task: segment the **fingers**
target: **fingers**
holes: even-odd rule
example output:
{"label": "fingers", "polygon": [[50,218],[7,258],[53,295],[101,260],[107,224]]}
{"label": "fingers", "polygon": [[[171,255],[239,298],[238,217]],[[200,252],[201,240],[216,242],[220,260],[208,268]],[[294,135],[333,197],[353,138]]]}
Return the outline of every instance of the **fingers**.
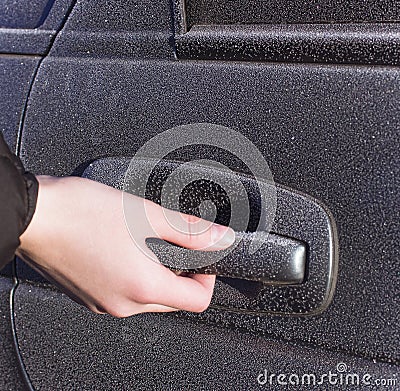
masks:
{"label": "fingers", "polygon": [[179,311],[179,309],[174,308],[158,304],[147,304],[142,307],[140,312],[142,313],[157,312],[155,313],[164,312],[172,312]]}
{"label": "fingers", "polygon": [[156,204],[148,201],[146,204],[146,214],[153,229],[158,237],[189,249],[208,251],[222,250],[230,246],[234,243],[235,237],[234,231],[230,228],[201,219],[197,217],[184,214],[163,208]]}
{"label": "fingers", "polygon": [[99,313],[107,313],[118,318],[123,318],[142,313],[155,312],[172,312],[182,310],[193,312],[202,312],[207,309],[210,303],[215,282],[215,276],[207,275],[192,275],[189,277],[180,277],[175,275],[166,269],[173,277],[169,283],[166,279],[164,285],[155,288],[152,295],[146,294],[146,299],[135,300],[119,299],[118,301],[105,306],[99,306],[95,309],[88,307],[93,311]]}
{"label": "fingers", "polygon": [[[141,265],[143,274],[138,271],[132,276],[132,283],[127,283],[126,297],[129,301],[119,309],[115,309],[114,314],[133,314],[141,312],[167,312],[179,310],[194,312],[201,312],[209,307],[215,283],[215,276],[194,274],[177,275],[166,267],[149,259],[142,253],[144,259],[136,258],[137,263]],[[135,232],[142,241],[147,237],[157,237],[190,249],[209,251],[223,250],[233,244],[235,239],[235,233],[231,228],[212,223],[203,219],[166,209],[150,201],[140,199],[140,202],[132,202],[132,211],[125,209],[129,216],[133,216],[144,224],[133,224],[132,228],[138,228]],[[144,283],[138,283],[138,273],[142,274],[140,280]],[[138,213],[143,213],[142,219],[138,217]]]}
{"label": "fingers", "polygon": [[167,269],[164,270],[171,275],[164,281],[167,282],[155,290],[155,294],[153,297],[153,301],[163,305],[181,310],[196,312],[202,312],[208,308],[212,297],[216,277],[213,275],[192,274],[186,277],[182,276],[177,276]]}
{"label": "fingers", "polygon": [[100,314],[105,314],[107,313],[117,318],[124,318],[143,313],[152,313],[150,312],[158,313],[173,312],[178,311],[178,309],[158,304],[139,304],[134,302],[129,305],[124,307],[126,308],[118,309],[114,308],[110,310],[106,310],[101,308],[95,307],[87,306],[91,311]]}
{"label": "fingers", "polygon": [[105,297],[98,305],[97,312],[108,313],[115,317],[126,317],[145,312],[169,312],[183,310],[194,312],[202,312],[209,306],[211,299],[215,282],[215,276],[209,275],[191,274],[187,276],[177,276],[169,269],[148,259],[142,254],[138,259],[142,265],[136,269],[134,273],[127,273],[124,279],[119,280],[120,285],[119,294],[112,297]]}
{"label": "fingers", "polygon": [[[184,214],[163,208],[156,204],[149,202],[146,206],[146,214],[149,221],[158,237],[176,244],[190,249],[208,251],[213,251],[225,249],[234,243],[235,237],[235,233],[231,228],[216,224],[197,217]],[[154,280],[156,286],[152,289],[153,295],[153,302],[169,307],[194,312],[202,312],[209,306],[211,299],[215,283],[215,276],[195,274],[176,275],[167,268],[162,267],[158,271],[158,283]]]}

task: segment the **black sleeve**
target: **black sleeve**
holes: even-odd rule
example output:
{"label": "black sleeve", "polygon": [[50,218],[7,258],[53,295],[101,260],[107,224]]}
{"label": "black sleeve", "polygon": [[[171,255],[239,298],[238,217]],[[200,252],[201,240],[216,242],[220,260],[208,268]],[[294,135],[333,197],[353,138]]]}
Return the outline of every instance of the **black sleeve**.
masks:
{"label": "black sleeve", "polygon": [[13,258],[14,254],[20,243],[19,238],[28,226],[34,213],[36,205],[38,190],[38,183],[35,176],[25,171],[22,163],[18,157],[11,152],[4,140],[3,136],[0,131],[0,269]]}

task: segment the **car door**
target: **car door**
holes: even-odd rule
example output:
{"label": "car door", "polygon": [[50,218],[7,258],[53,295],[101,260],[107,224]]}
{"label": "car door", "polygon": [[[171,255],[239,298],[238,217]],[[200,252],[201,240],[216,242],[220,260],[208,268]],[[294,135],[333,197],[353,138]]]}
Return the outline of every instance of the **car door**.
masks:
{"label": "car door", "polygon": [[[57,32],[61,27],[71,4],[67,1],[60,1],[51,6],[53,2],[40,1],[36,2],[25,1],[15,2],[5,0],[0,2],[0,129],[11,150],[17,152],[19,143],[18,139],[22,125],[29,92],[41,59],[46,55]],[[2,374],[0,385],[0,389],[24,389],[23,378],[18,369],[18,357],[14,348],[16,342],[14,325],[10,317],[10,292],[16,281],[12,279],[12,266],[10,265],[0,271],[0,283],[1,299],[0,310],[2,315],[0,324],[1,330],[1,341],[0,358]]]}
{"label": "car door", "polygon": [[[231,170],[229,174],[212,169],[231,183],[236,175],[250,199],[250,220],[247,231],[255,231],[262,212],[262,189],[251,191],[257,183],[252,175],[261,165],[254,157],[258,151],[269,168],[275,184],[276,216],[270,230],[282,240],[299,240],[305,247],[304,281],[297,285],[286,281],[272,284],[247,277],[255,271],[254,258],[246,258],[240,271],[220,273],[210,309],[201,314],[145,314],[122,319],[88,313],[17,259],[11,312],[21,378],[32,389],[227,389],[254,389],[290,387],[294,389],[352,388],[396,388],[399,362],[398,193],[399,161],[399,89],[400,9],[396,1],[303,2],[259,1],[201,1],[197,0],[102,2],[83,0],[70,4],[58,0],[46,4],[48,15],[40,14],[44,24],[57,8],[66,21],[55,26],[45,49],[21,49],[21,54],[1,56],[17,83],[23,84],[15,110],[5,106],[7,113],[2,120],[12,132],[10,139],[28,169],[36,174],[81,175],[117,186],[114,176],[122,176],[128,161],[141,147],[167,130],[190,124],[193,138],[207,126],[211,138],[183,147],[174,141],[174,149],[162,157],[166,165],[195,160],[216,160]],[[243,135],[252,147],[230,143],[227,136],[218,144],[211,141],[215,135]],[[199,193],[219,206],[216,187],[207,192],[200,187]],[[10,80],[3,101],[14,102]],[[202,171],[198,166],[187,166],[188,174]],[[268,259],[279,259],[274,246]],[[17,65],[26,60],[30,67]],[[188,190],[187,198],[197,192]],[[294,258],[283,259],[291,265]]]}

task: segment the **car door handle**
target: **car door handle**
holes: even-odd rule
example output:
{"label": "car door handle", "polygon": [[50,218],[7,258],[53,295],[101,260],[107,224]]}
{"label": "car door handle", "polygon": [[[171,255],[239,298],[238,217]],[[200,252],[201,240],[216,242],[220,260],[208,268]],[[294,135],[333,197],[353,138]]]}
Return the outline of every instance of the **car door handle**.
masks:
{"label": "car door handle", "polygon": [[[246,175],[203,166],[195,163],[186,164],[169,160],[159,160],[155,166],[151,158],[135,159],[135,170],[128,170],[132,158],[126,157],[109,157],[96,160],[85,167],[82,176],[142,197],[145,188],[145,197],[160,205],[165,189],[185,189],[179,205],[175,203],[177,197],[167,197],[166,208],[196,215],[219,224],[230,225],[236,232],[236,244],[229,249],[213,252],[189,250],[155,238],[146,238],[146,243],[161,263],[174,270],[218,275],[213,302],[215,308],[249,312],[298,315],[320,313],[327,308],[332,299],[336,283],[338,259],[336,226],[332,215],[323,204],[309,196],[276,184],[277,205],[275,218],[272,227],[267,224],[268,209],[261,208],[260,193],[269,191],[269,182],[256,183],[255,179]],[[247,197],[250,211],[248,226],[243,233],[240,213],[233,218],[229,211],[232,206],[219,196],[222,192],[205,181],[195,181],[199,178],[209,178],[211,169],[215,183],[223,183],[234,189],[233,200]],[[207,205],[200,204],[204,200],[211,200],[216,206],[216,218],[210,217],[215,212]],[[194,186],[183,187],[175,182],[180,178]],[[237,178],[246,191],[239,196]],[[129,186],[125,188],[127,172],[132,180]],[[144,173],[150,170],[152,174],[143,182]],[[221,256],[214,259],[208,259],[218,252]],[[168,184],[170,177],[176,178]],[[174,177],[176,170],[180,174]]]}
{"label": "car door handle", "polygon": [[[248,233],[238,232],[231,251],[220,250],[224,255],[212,264],[212,257],[216,254],[207,251],[189,250],[169,243],[160,239],[150,238],[146,240],[147,245],[154,253],[162,264],[173,270],[193,273],[212,274],[224,277],[237,278],[274,285],[302,284],[305,276],[306,262],[306,245],[300,241],[279,235],[263,232]],[[207,266],[192,267],[194,263]],[[256,250],[252,251],[252,244]]]}

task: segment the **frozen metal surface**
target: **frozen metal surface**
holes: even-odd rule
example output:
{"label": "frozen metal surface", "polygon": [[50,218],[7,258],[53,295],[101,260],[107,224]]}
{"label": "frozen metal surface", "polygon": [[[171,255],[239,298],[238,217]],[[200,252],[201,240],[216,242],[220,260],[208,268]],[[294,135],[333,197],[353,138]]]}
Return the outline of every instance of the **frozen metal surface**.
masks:
{"label": "frozen metal surface", "polygon": [[338,0],[316,0],[312,1],[304,0],[293,1],[279,0],[250,0],[245,2],[238,0],[179,0],[185,4],[187,22],[189,26],[196,25],[246,24],[281,23],[310,23],[357,22],[361,23],[374,22],[396,21],[400,20],[400,6],[397,0],[349,0],[345,2]]}
{"label": "frozen metal surface", "polygon": [[175,38],[177,54],[180,59],[250,61],[305,62],[314,63],[374,64],[400,65],[400,29],[399,24],[354,24],[322,24],[318,25],[308,24],[260,25],[227,25],[193,26],[186,34],[177,34]]}
{"label": "frozen metal surface", "polygon": [[[258,384],[257,377],[267,370],[268,374],[293,373],[297,374],[312,373],[319,377],[329,371],[337,373],[338,363],[345,364],[348,373],[357,373],[361,377],[366,373],[371,374],[372,381],[378,378],[398,378],[398,366],[371,361],[337,352],[333,352],[300,344],[295,344],[263,338],[246,332],[189,320],[166,314],[144,314],[125,319],[117,319],[104,315],[97,315],[74,303],[62,294],[53,290],[26,284],[18,288],[16,296],[17,316],[17,329],[24,361],[27,367],[34,387],[39,390],[189,390],[234,390],[283,389],[275,380],[271,386]],[[287,386],[294,390],[321,390],[321,385]],[[334,389],[359,390],[360,386],[342,388],[337,385]]]}
{"label": "frozen metal surface", "polygon": [[3,0],[0,4],[0,28],[18,28],[31,29],[39,27],[44,22],[55,0]]}
{"label": "frozen metal surface", "polygon": [[23,111],[25,107],[28,92],[34,73],[39,62],[39,57],[34,57],[22,56],[18,57],[6,55],[0,55],[0,130],[3,134],[6,141],[12,150],[15,150],[17,136]]}
{"label": "frozen metal surface", "polygon": [[[163,241],[146,241],[149,247],[155,254],[162,264],[177,270],[193,273],[208,274],[241,279],[275,285],[302,284],[305,278],[306,260],[306,251],[305,244],[296,240],[273,234],[236,232],[236,238],[233,250],[215,263],[211,263],[208,252],[202,252],[180,248]],[[260,247],[254,254],[249,253],[250,244],[257,240],[259,237]]]}
{"label": "frozen metal surface", "polygon": [[[230,280],[225,284],[221,281],[216,290],[212,304],[221,309],[229,309],[257,313],[313,314],[323,312],[332,300],[337,274],[337,233],[329,211],[308,197],[277,186],[276,190],[277,206],[272,231],[276,234],[269,239],[269,243],[250,255],[248,248],[252,236],[265,234],[267,224],[265,217],[269,212],[262,210],[259,193],[271,194],[270,184],[261,181],[257,182],[250,176],[234,174],[229,170],[217,169],[198,164],[183,164],[171,161],[161,161],[156,164],[149,178],[141,176],[155,163],[151,160],[134,159],[134,164],[129,167],[130,158],[107,158],[97,160],[89,165],[84,172],[83,176],[130,192],[137,195],[145,194],[147,198],[168,208],[200,216],[199,207],[203,200],[212,200],[216,213],[215,222],[228,225],[237,231],[242,222],[231,218],[244,202],[248,203],[250,212],[247,233],[237,235],[237,248],[215,265],[205,262],[211,253],[185,250],[172,245],[168,248],[157,246],[157,242],[146,241],[162,263],[176,268],[176,263],[185,265],[189,261],[202,266],[206,264],[211,265],[201,269],[207,273],[212,273],[227,277],[245,278],[252,280],[262,276],[273,286],[261,285],[247,286],[254,293],[250,296],[241,290],[242,284],[237,287]],[[292,268],[295,275],[296,253],[293,249],[294,244],[281,243],[286,238],[297,238],[297,245],[303,243],[303,269],[300,283],[306,277],[304,283],[290,286],[280,286],[279,282],[285,275],[290,278]],[[212,215],[213,208],[209,207],[202,210],[202,216]],[[182,189],[179,195],[180,202],[175,204],[175,189]],[[238,189],[238,179],[245,190],[242,194]],[[305,260],[305,245],[308,249],[307,266]],[[238,220],[248,220],[244,216]],[[223,194],[229,194],[228,200]],[[172,183],[166,182],[172,178]]]}
{"label": "frozen metal surface", "polygon": [[140,2],[136,0],[131,0],[122,2],[113,0],[108,2],[104,7],[93,1],[78,1],[74,7],[64,29],[58,36],[52,51],[53,55],[60,56],[102,57],[109,56],[127,58],[174,58],[173,48],[170,11],[171,6],[168,1],[152,1]]}
{"label": "frozen metal surface", "polygon": [[[251,317],[215,311],[204,316],[207,321],[238,327],[289,340],[305,341],[317,345],[390,361],[398,361],[400,349],[398,334],[399,305],[398,300],[399,275],[395,273],[400,258],[398,244],[399,198],[396,189],[400,175],[398,154],[400,113],[398,109],[400,99],[399,68],[342,66],[156,61],[136,61],[49,57],[43,62],[31,95],[22,141],[22,156],[28,168],[36,173],[66,175],[103,156],[132,156],[141,145],[157,133],[183,123],[208,122],[224,125],[240,131],[256,145],[267,159],[276,182],[310,195],[324,202],[332,212],[338,226],[340,253],[340,264],[336,294],[333,303],[323,315],[307,319],[289,319],[285,317]],[[216,158],[236,170],[236,163],[224,154],[199,150],[200,156],[181,154],[183,159]]]}
{"label": "frozen metal surface", "polygon": [[[399,274],[398,220],[400,211],[398,194],[399,162],[398,150],[400,115],[398,107],[400,69],[393,67],[271,64],[204,61],[149,61],[142,58],[173,58],[174,50],[170,29],[170,4],[166,2],[107,2],[81,1],[57,40],[52,55],[43,61],[31,95],[22,140],[22,156],[28,167],[36,173],[66,175],[75,172],[80,175],[90,161],[106,156],[130,156],[151,137],[173,126],[196,122],[211,122],[227,126],[243,133],[259,148],[268,161],[276,182],[311,195],[325,203],[332,212],[338,225],[340,252],[340,266],[337,290],[333,303],[323,315],[307,318],[290,318],[282,316],[255,316],[212,310],[201,316],[188,315],[193,321],[165,316],[149,315],[131,319],[129,349],[122,348],[117,331],[125,322],[90,314],[56,293],[20,285],[16,313],[23,354],[34,383],[48,389],[58,382],[61,388],[86,383],[88,389],[111,388],[113,384],[151,384],[161,385],[208,383],[219,378],[221,388],[234,384],[253,384],[254,376],[248,368],[259,365],[257,375],[264,365],[279,369],[291,365],[321,368],[333,365],[329,357],[346,360],[351,365],[392,371],[393,367],[350,358],[339,353],[320,354],[318,349],[307,350],[282,342],[270,344],[265,338],[271,337],[391,362],[399,362]],[[111,38],[106,25],[110,19],[117,38],[140,25],[131,51]],[[225,155],[199,149],[196,157],[181,151],[181,158],[212,157],[223,160],[238,172],[243,168]],[[145,36],[154,36],[162,35],[162,50]],[[238,329],[253,333],[243,341]],[[104,32],[104,47],[100,38]],[[158,374],[151,372],[156,365]],[[140,50],[135,49],[140,40]]]}
{"label": "frozen metal surface", "polygon": [[10,317],[9,299],[12,283],[10,279],[2,277],[0,277],[0,374],[1,372],[0,381],[0,390],[5,391],[24,390],[24,385],[19,373],[18,364],[13,344],[11,332]]}
{"label": "frozen metal surface", "polygon": [[[46,54],[55,35],[62,24],[64,19],[75,0],[59,0],[49,1],[37,0],[33,1],[27,0],[25,6],[20,1],[8,0],[0,4],[6,8],[14,8],[12,12],[9,10],[3,13],[3,18],[8,19],[11,25],[4,23],[0,28],[0,53],[12,53],[42,55]],[[14,22],[15,26],[11,26]]]}

